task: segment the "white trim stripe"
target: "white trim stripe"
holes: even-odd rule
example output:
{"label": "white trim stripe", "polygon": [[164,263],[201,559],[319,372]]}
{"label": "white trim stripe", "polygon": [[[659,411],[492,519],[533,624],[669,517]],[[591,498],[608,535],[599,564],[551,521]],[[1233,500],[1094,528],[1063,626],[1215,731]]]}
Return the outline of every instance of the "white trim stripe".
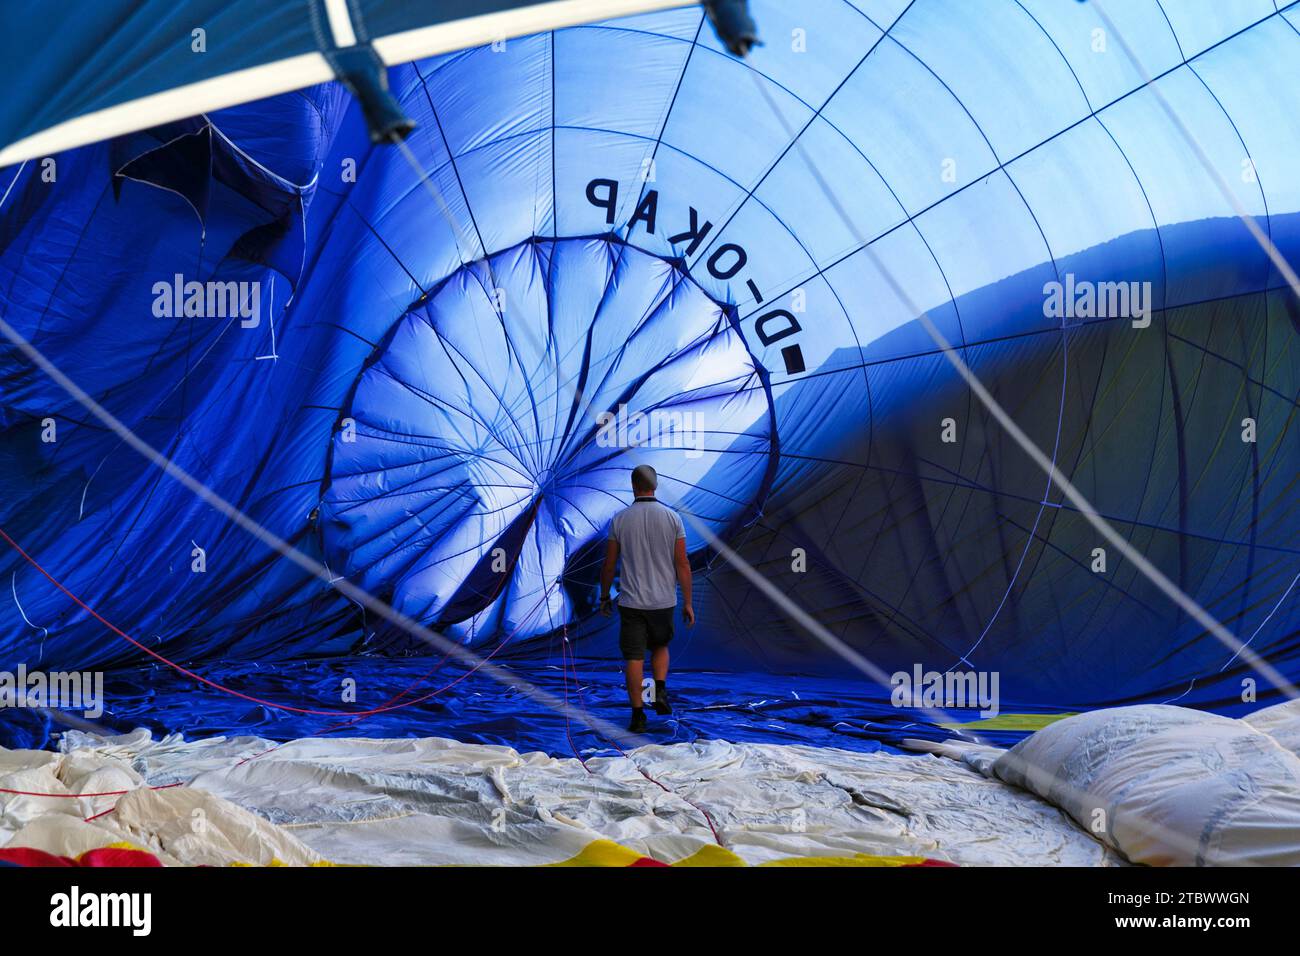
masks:
{"label": "white trim stripe", "polygon": [[[143,129],[334,80],[334,73],[321,53],[308,53],[169,89],[74,118],[39,131],[0,150],[0,168]],[[685,0],[552,0],[513,10],[478,16],[376,38],[372,43],[383,62],[390,66],[460,49],[606,19],[693,5]],[[331,32],[341,47],[341,38],[357,39],[344,0],[325,0]],[[341,20],[347,24],[341,36],[334,8],[343,8]]]}
{"label": "white trim stripe", "polygon": [[551,0],[511,10],[460,19],[449,23],[411,30],[376,38],[372,44],[386,64],[393,65],[452,51],[490,44],[494,42],[587,23],[661,10],[695,5],[685,0]]}
{"label": "white trim stripe", "polygon": [[347,6],[346,0],[324,0],[324,4],[330,29],[336,47],[350,47],[356,45],[357,41]]}

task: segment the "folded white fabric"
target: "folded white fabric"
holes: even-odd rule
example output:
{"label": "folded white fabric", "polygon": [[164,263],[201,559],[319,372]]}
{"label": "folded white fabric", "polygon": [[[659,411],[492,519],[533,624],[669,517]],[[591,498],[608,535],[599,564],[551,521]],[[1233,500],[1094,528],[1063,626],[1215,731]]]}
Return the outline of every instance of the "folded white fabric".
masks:
{"label": "folded white fabric", "polygon": [[1144,705],[1097,711],[1067,718],[1040,730],[999,757],[991,766],[992,775],[1033,792],[1066,810],[1077,823],[1134,862],[1158,865],[1300,865],[1300,758],[1266,730],[1277,729],[1300,738],[1300,710],[1288,704],[1289,711],[1242,721],[1169,705]]}
{"label": "folded white fabric", "polygon": [[1246,717],[1244,721],[1259,730],[1269,735],[1283,748],[1300,757],[1300,700],[1281,703],[1258,711]]}

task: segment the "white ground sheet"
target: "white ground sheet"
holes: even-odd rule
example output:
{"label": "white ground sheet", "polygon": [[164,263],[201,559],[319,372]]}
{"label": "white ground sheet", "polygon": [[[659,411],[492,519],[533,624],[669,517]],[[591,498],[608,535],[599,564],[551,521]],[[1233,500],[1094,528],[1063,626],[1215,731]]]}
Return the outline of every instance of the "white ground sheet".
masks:
{"label": "white ground sheet", "polygon": [[[254,737],[156,741],[139,731],[108,739],[71,731],[63,738],[63,753],[0,750],[0,787],[49,793],[132,790],[126,797],[63,799],[0,794],[0,843],[71,855],[117,840],[155,851],[166,863],[222,865],[231,863],[456,864],[535,864],[567,861],[601,838],[665,862],[683,860],[715,841],[702,810],[711,816],[722,845],[751,865],[788,857],[873,855],[929,857],[969,865],[1114,865],[1119,857],[1040,798],[979,774],[962,762],[926,755],[865,754],[809,747],[712,742],[643,747],[624,757],[587,759],[589,774],[577,760],[441,739],[302,739],[279,747]],[[178,781],[190,785],[160,790],[140,789]],[[665,785],[667,792],[641,775],[637,767]],[[82,821],[116,805],[115,812]]]}
{"label": "white ground sheet", "polygon": [[109,739],[74,731],[63,736],[60,753],[0,750],[0,788],[50,795],[126,791],[125,795],[66,798],[0,793],[0,845],[37,848],[66,857],[119,842],[148,849],[169,864],[536,864],[569,861],[602,839],[664,862],[681,861],[716,843],[706,812],[723,847],[750,865],[795,857],[914,856],[972,865],[1118,865],[1127,860],[1158,864],[1300,864],[1300,706],[1299,702],[1264,709],[1241,721],[1162,704],[1097,711],[1057,721],[1008,751],[966,743],[928,744],[934,755],[863,754],[831,749],[714,741],[639,748],[626,757],[575,760],[440,739],[305,739],[278,746],[254,737],[154,741],[145,730]]}

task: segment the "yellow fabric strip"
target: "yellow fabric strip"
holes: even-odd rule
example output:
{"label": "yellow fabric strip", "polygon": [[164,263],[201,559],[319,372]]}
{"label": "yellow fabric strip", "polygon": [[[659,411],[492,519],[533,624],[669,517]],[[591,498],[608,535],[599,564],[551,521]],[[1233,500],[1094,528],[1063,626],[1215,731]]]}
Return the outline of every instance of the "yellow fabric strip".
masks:
{"label": "yellow fabric strip", "polygon": [[1036,731],[1066,717],[1076,716],[1076,713],[1045,714],[1023,714],[1007,713],[990,718],[963,723],[959,722],[938,724],[946,729],[974,729],[1024,731]]}
{"label": "yellow fabric strip", "polygon": [[715,844],[707,844],[689,856],[670,864],[675,867],[743,867],[747,865],[743,859],[734,853]]}
{"label": "yellow fabric strip", "polygon": [[575,856],[567,860],[544,865],[562,867],[579,866],[623,867],[630,865],[643,856],[639,853],[608,840],[598,839],[588,844]]}

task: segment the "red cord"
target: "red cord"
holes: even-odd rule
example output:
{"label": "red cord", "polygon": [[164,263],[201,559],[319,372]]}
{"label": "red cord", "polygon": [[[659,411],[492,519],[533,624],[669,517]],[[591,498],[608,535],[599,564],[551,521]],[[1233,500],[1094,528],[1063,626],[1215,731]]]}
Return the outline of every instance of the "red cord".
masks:
{"label": "red cord", "polygon": [[[0,793],[38,797],[46,797],[68,799],[105,797],[110,796],[121,796],[135,791],[127,790],[86,793],[77,793],[65,794],[23,791],[4,788],[0,788]],[[146,789],[155,790],[167,789],[184,785],[183,781],[166,785],[150,786]]]}
{"label": "red cord", "polygon": [[[356,723],[371,716],[416,705],[444,692],[473,674],[514,638],[518,628],[503,640],[493,651],[456,679],[430,693],[401,704],[394,703],[442,666],[449,657],[445,655],[439,663],[380,707],[362,711],[331,711],[300,708],[278,704],[236,691],[185,668],[142,644],[103,617],[55,578],[0,527],[0,536],[29,563],[69,598],[110,630],[150,656],[203,684],[235,697],[275,709],[309,715],[349,717],[350,720],[317,732],[313,736]],[[133,791],[66,794],[32,792],[0,788],[0,793],[15,795],[69,799],[120,796]],[[240,761],[237,766],[285,745],[281,744]],[[158,790],[185,785],[181,782],[147,789]],[[547,589],[534,607],[540,606],[555,585]],[[86,820],[91,820],[112,812],[111,808]]]}
{"label": "red cord", "polygon": [[305,715],[362,718],[419,704],[444,691],[476,671],[487,659],[481,660],[462,677],[443,688],[402,704],[388,705],[361,711],[343,711],[300,708],[279,704],[239,692],[202,676],[174,662],[139,642],[107,620],[58,581],[24,550],[0,526],[0,535],[26,560],[70,599],[117,635],[148,655],[192,679],[229,695],[270,708]]}
{"label": "red cord", "polygon": [[[569,716],[569,694],[568,690],[569,680],[570,660],[567,633],[567,623],[562,628],[562,675],[564,683],[565,708],[565,734],[574,755],[584,769],[590,776],[593,772],[587,767],[586,762],[578,752],[571,733],[571,724]],[[575,684],[575,693],[580,689]],[[576,669],[574,675],[576,681]]]}
{"label": "red cord", "polygon": [[[312,736],[350,725],[370,716],[419,704],[449,689],[475,672],[514,637],[513,633],[486,657],[460,677],[441,688],[402,704],[393,703],[408,692],[421,678],[380,707],[362,711],[337,711],[300,708],[279,704],[237,691],[202,676],[174,662],[144,645],[106,619],[73,593],[43,567],[0,527],[0,536],[29,563],[76,604],[114,633],[148,655],[190,678],[231,696],[274,709],[307,715],[348,717],[352,719],[334,727],[327,728]],[[120,796],[132,791],[75,794],[53,794],[19,791],[0,788],[0,792],[18,795],[66,798]],[[565,665],[574,677],[575,688],[584,712],[590,716],[583,699],[575,663],[567,655],[567,626],[565,630]],[[675,793],[636,764],[615,741],[611,741],[615,749],[626,759],[630,760],[643,777],[668,793]],[[703,815],[717,843],[722,845],[712,818],[704,808],[686,798],[680,797]],[[569,719],[566,709],[566,734],[575,757],[586,770],[586,763],[578,754],[569,729]],[[240,761],[236,767],[285,745],[281,744]],[[89,821],[113,812],[114,807],[85,819]],[[538,601],[539,606],[556,585],[552,584]],[[568,673],[565,673],[565,698],[568,702]],[[177,783],[151,789],[163,789],[183,785]]]}

